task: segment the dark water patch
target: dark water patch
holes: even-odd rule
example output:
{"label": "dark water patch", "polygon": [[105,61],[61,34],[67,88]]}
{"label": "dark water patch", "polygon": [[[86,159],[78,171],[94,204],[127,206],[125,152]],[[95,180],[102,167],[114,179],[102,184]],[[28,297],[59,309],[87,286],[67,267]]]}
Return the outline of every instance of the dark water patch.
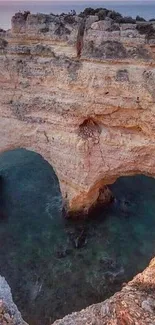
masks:
{"label": "dark water patch", "polygon": [[[144,269],[155,252],[155,239],[154,235],[155,221],[155,180],[144,176],[121,178],[111,187],[116,198],[111,206],[96,215],[90,220],[75,222],[61,218],[61,209],[62,203],[58,180],[51,166],[39,155],[20,148],[0,155],[0,263],[1,267],[0,274],[5,276],[12,289],[14,299],[26,321],[31,325],[51,324],[54,320],[74,311],[79,310],[91,304],[96,303],[105,299],[121,288],[123,282],[130,280],[135,274]],[[1,210],[5,217],[1,219]]]}

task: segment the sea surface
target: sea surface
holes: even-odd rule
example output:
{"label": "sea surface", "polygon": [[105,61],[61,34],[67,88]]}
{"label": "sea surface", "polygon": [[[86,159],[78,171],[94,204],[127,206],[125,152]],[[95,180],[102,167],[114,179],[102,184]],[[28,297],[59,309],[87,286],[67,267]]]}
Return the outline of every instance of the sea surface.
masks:
{"label": "sea surface", "polygon": [[154,234],[155,224],[155,179],[141,175],[132,177],[123,177],[117,180],[111,187],[116,199],[113,203],[94,215],[91,220],[77,221],[66,220],[61,216],[62,200],[58,180],[52,167],[39,154],[23,149],[18,149],[0,154],[0,274],[4,276],[10,285],[14,300],[26,321],[31,325],[51,325],[55,319],[61,318],[71,312],[80,310],[91,304],[102,301],[121,289],[123,283],[128,281],[136,274],[145,268],[155,253],[155,238]]}
{"label": "sea surface", "polygon": [[134,0],[130,1],[88,1],[29,1],[6,1],[0,0],[0,28],[7,29],[11,28],[11,18],[16,12],[21,11],[28,10],[33,13],[51,13],[59,14],[63,12],[67,13],[74,9],[78,13],[84,10],[84,8],[89,7],[95,8],[100,7],[104,7],[109,9],[113,9],[117,11],[126,16],[136,17],[138,14],[146,19],[150,19],[155,17],[155,1],[143,1],[139,0],[139,1]]}

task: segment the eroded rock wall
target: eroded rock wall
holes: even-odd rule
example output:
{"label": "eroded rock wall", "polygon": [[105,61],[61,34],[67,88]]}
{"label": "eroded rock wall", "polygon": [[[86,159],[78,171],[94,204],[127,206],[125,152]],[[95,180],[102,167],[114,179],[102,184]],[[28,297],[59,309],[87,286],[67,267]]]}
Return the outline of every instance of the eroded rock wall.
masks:
{"label": "eroded rock wall", "polygon": [[108,18],[100,22],[96,16],[89,16],[86,21],[81,58],[77,60],[76,53],[76,39],[82,18],[75,16],[69,19],[65,16],[19,14],[12,18],[12,30],[1,34],[0,47],[0,151],[18,147],[24,147],[35,151],[43,155],[54,167],[58,176],[66,207],[71,212],[83,211],[87,212],[97,201],[104,202],[109,196],[104,186],[113,182],[120,176],[140,173],[155,176],[155,50],[154,44],[155,34],[155,25],[146,23],[138,24],[119,24]]}

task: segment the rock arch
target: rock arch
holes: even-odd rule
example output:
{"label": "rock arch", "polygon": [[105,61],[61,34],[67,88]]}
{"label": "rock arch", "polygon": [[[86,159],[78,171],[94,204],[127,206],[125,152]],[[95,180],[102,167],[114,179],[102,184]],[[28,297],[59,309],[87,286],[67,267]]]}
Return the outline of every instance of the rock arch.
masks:
{"label": "rock arch", "polygon": [[[54,18],[47,19],[48,26],[43,26],[47,21],[45,15],[30,15],[26,18],[18,14],[12,19],[12,31],[0,34],[6,41],[1,48],[0,65],[0,152],[17,147],[23,147],[40,153],[53,167],[58,177],[66,209],[73,214],[80,211],[88,212],[99,201],[105,202],[104,193],[105,186],[113,182],[120,176],[131,175],[140,173],[155,176],[155,102],[154,91],[155,87],[154,50],[154,39],[147,38],[145,34],[138,32],[136,24],[119,24],[119,30],[114,32],[106,21],[94,22],[91,17],[84,38],[84,47],[79,62],[76,57],[76,41],[79,23],[71,26],[71,34],[56,35]],[[110,41],[112,46],[109,52],[104,53],[102,44]],[[117,43],[126,55],[119,56]],[[45,28],[51,25],[52,29],[45,33]],[[89,44],[94,43],[94,48],[90,49]],[[134,37],[130,38],[131,32]]]}

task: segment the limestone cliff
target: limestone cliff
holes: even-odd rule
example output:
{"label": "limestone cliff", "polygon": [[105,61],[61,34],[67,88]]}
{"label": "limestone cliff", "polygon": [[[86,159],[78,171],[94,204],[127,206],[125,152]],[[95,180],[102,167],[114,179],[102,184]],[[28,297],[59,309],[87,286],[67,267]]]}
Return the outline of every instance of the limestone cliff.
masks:
{"label": "limestone cliff", "polygon": [[147,269],[143,273],[139,274],[130,282],[122,289],[122,291],[117,293],[111,298],[102,303],[97,304],[91,306],[80,312],[77,312],[67,316],[64,319],[54,322],[53,325],[87,325],[85,324],[94,325],[151,325],[155,324],[155,260],[154,258]]}
{"label": "limestone cliff", "polygon": [[83,18],[78,16],[64,15],[60,16],[24,13],[18,13],[12,19],[12,31],[0,32],[0,49],[0,151],[18,147],[24,147],[42,154],[54,167],[59,179],[62,192],[67,209],[72,212],[82,211],[86,212],[98,201],[103,202],[109,198],[109,191],[103,187],[113,182],[120,176],[140,173],[155,176],[155,40],[155,25],[150,23],[136,23],[132,24],[118,23],[109,17],[102,21],[96,16],[88,16],[86,20],[81,58],[77,60],[76,53],[76,40],[79,28]]}
{"label": "limestone cliff", "polygon": [[[7,32],[0,31],[0,151],[18,147],[24,147],[40,153],[54,166],[59,179],[62,192],[68,210],[73,212],[80,211],[88,211],[90,207],[98,201],[104,201],[109,194],[108,189],[104,186],[113,182],[120,176],[141,173],[154,176],[155,172],[155,72],[155,24],[140,23],[129,24],[117,22],[110,18],[101,21],[97,16],[89,16],[86,20],[82,51],[80,61],[76,56],[76,37],[83,18],[76,16],[33,15],[29,13],[17,13],[12,20],[12,30]],[[155,286],[155,261],[153,260],[147,269],[111,298],[103,303],[91,306],[84,311],[67,316],[63,320],[55,322],[55,325],[61,324],[74,325],[79,324],[134,325],[153,325],[155,321],[155,306],[154,302]],[[0,321],[3,325],[7,323],[14,324],[24,324],[10,297],[10,292],[7,288],[7,293],[13,307],[12,314],[8,305],[8,300],[0,292]],[[3,278],[0,288],[7,287],[6,282]],[[13,318],[13,314],[19,316],[20,320]]]}

